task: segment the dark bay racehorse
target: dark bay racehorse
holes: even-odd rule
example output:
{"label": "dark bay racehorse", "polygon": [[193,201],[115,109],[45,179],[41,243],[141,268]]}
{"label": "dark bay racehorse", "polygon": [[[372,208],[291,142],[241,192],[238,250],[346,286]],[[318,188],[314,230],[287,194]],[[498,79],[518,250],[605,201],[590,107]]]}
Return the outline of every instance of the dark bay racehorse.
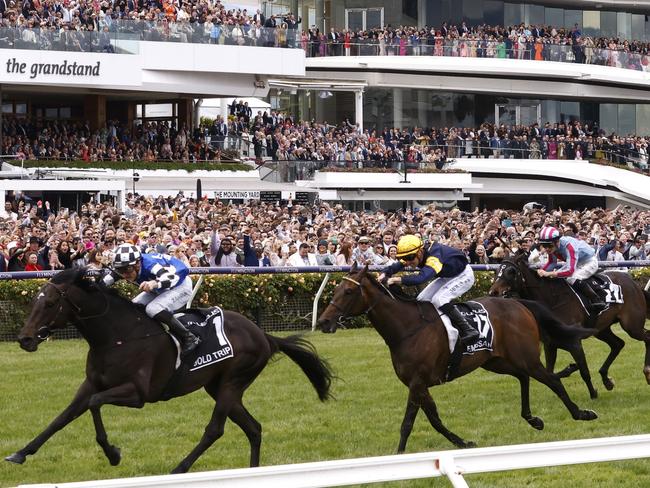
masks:
{"label": "dark bay racehorse", "polygon": [[[608,391],[614,388],[614,382],[609,376],[609,368],[626,343],[612,332],[611,326],[616,323],[620,323],[622,328],[633,338],[645,343],[646,352],[643,371],[647,381],[650,385],[650,331],[644,330],[646,317],[650,318],[650,294],[646,293],[627,273],[611,271],[606,273],[614,284],[620,285],[624,304],[613,304],[592,321],[582,305],[580,300],[564,279],[547,279],[539,277],[534,269],[529,268],[526,254],[520,254],[510,260],[504,260],[498,272],[497,277],[489,292],[493,296],[507,296],[513,293],[521,297],[542,302],[567,324],[577,324],[594,329],[595,337],[609,345],[610,351],[599,371],[604,385]],[[578,361],[578,365],[572,364],[559,373],[562,378],[579,369],[590,391],[591,397],[595,398],[597,394],[590,380],[587,365]],[[557,345],[544,343],[547,368],[553,372],[557,354]]]}
{"label": "dark bay racehorse", "polygon": [[277,338],[265,333],[249,320],[238,313],[224,311],[224,329],[235,353],[234,357],[174,378],[172,390],[168,386],[174,372],[176,349],[160,324],[147,316],[144,311],[116,293],[86,279],[86,270],[64,270],[43,286],[19,335],[20,346],[27,351],[36,351],[40,342],[53,331],[72,323],[89,344],[85,379],[72,402],[46,429],[23,448],[5,459],[10,462],[22,464],[28,455],[34,454],[54,434],[87,410],[91,412],[98,442],[112,466],[121,461],[120,449],[109,443],[100,412],[102,406],[108,404],[128,407],[141,408],[144,404],[181,396],[203,387],[216,403],[211,418],[199,443],[171,472],[176,473],[186,472],[199,457],[223,434],[225,421],[229,418],[243,430],[250,443],[250,466],[259,466],[261,439],[261,426],[242,404],[242,395],[277,352],[284,352],[302,369],[323,401],[328,398],[332,374],[326,362],[319,358],[311,344],[299,337]]}
{"label": "dark bay racehorse", "polygon": [[[430,387],[444,383],[450,356],[447,334],[441,319],[430,304],[403,301],[395,298],[368,272],[367,267],[361,270],[354,268],[335,289],[332,300],[317,321],[324,333],[335,332],[339,318],[366,314],[374,327],[389,347],[394,369],[398,378],[410,389],[397,452],[403,452],[419,409],[423,410],[433,428],[458,447],[473,447],[473,443],[464,440],[446,428],[439,417],[436,405],[429,392]],[[565,345],[588,336],[592,332],[565,326],[542,306],[534,302],[485,297],[477,301],[487,309],[494,328],[493,351],[479,351],[470,356],[463,356],[457,376],[462,376],[480,367],[493,372],[512,375],[518,379],[521,387],[521,416],[534,428],[541,430],[544,425],[542,419],[532,416],[529,403],[529,380],[531,376],[548,387],[561,399],[575,420],[592,420],[598,417],[593,411],[580,409],[569,397],[559,378],[546,370],[540,361],[540,329]]]}

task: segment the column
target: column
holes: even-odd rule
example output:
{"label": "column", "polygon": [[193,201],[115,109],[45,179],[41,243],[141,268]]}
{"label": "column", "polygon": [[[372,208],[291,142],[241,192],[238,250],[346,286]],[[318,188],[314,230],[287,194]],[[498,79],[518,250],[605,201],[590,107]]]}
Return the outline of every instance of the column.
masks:
{"label": "column", "polygon": [[324,0],[315,0],[315,25],[319,28],[321,33],[325,33],[324,18]]}
{"label": "column", "polygon": [[428,99],[428,91],[421,89],[417,89],[418,114],[418,120],[416,125],[420,127],[427,127],[430,125],[427,119]]}
{"label": "column", "polygon": [[358,131],[363,131],[363,90],[357,90],[354,92],[355,98],[355,122],[360,130]]}
{"label": "column", "polygon": [[89,121],[91,130],[96,130],[103,127],[106,122],[106,97],[103,95],[86,95],[84,98],[84,118]]}
{"label": "column", "polygon": [[403,90],[399,88],[395,88],[393,91],[393,127],[402,128],[403,124]]}
{"label": "column", "polygon": [[178,113],[178,130],[185,125],[187,129],[192,129],[192,107],[192,99],[181,99],[177,101]]}
{"label": "column", "polygon": [[418,10],[418,15],[417,24],[420,28],[428,24],[427,15],[427,0],[418,0],[417,4]]}

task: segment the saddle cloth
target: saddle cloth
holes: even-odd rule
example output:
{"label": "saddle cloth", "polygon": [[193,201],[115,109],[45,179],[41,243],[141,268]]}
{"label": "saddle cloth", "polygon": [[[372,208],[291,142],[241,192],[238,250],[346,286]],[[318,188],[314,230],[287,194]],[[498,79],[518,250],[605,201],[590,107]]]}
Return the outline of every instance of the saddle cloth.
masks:
{"label": "saddle cloth", "polygon": [[[603,311],[607,310],[613,304],[620,304],[624,303],[622,291],[620,285],[613,283],[610,277],[604,273],[599,273],[586,280],[588,284],[591,288],[607,306]],[[588,298],[583,295],[573,288],[572,288],[581,301],[585,309],[588,310],[591,304]]]}
{"label": "saddle cloth", "polygon": [[176,314],[176,318],[187,327],[190,331],[201,339],[201,343],[181,360],[180,345],[177,339],[171,336],[177,348],[176,369],[185,364],[190,372],[206,367],[234,356],[233,348],[225,333],[223,311],[217,306],[210,309],[190,309],[181,314]]}
{"label": "saddle cloth", "polygon": [[[492,351],[492,347],[494,332],[487,310],[478,302],[469,301],[462,303],[456,305],[469,324],[479,332],[479,338],[471,344],[462,344],[462,355],[470,355],[481,350],[487,350]],[[448,335],[450,352],[454,352],[459,335],[457,329],[454,328],[449,317],[438,309],[439,313]]]}

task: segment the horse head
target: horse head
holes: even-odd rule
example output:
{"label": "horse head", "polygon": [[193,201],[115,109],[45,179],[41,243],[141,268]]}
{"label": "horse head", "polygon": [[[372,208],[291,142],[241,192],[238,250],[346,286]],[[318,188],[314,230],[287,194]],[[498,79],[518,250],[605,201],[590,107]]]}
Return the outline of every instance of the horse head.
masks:
{"label": "horse head", "polygon": [[17,338],[21,348],[29,352],[37,351],[39,344],[50,336],[53,330],[64,328],[78,317],[81,309],[81,304],[85,302],[85,292],[75,283],[85,275],[85,269],[80,270],[67,270],[60,273],[43,285],[33,300],[30,312]]}
{"label": "horse head", "polygon": [[521,294],[525,286],[522,266],[527,268],[527,256],[524,252],[515,256],[511,259],[507,259],[503,260],[497,272],[496,278],[489,291],[489,296],[499,296],[506,297],[515,294]]}
{"label": "horse head", "polygon": [[348,275],[344,277],[334,290],[332,298],[326,309],[321,314],[317,322],[317,326],[325,333],[334,333],[337,328],[339,319],[361,315],[368,310],[362,284],[364,279],[368,278],[368,266],[359,269],[355,261]]}

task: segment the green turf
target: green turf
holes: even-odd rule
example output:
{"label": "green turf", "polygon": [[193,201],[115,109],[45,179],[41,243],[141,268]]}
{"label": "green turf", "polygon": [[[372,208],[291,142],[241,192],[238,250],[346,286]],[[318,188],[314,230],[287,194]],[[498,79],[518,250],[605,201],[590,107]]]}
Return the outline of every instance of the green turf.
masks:
{"label": "green turf", "polygon": [[[271,364],[249,390],[245,400],[249,410],[263,424],[262,465],[394,454],[407,391],[394,375],[386,346],[373,329],[339,331],[336,335],[310,334],[309,338],[332,364],[339,378],[334,385],[335,400],[322,405],[301,371],[286,357]],[[547,423],[544,432],[535,431],[519,417],[519,389],[516,380],[480,370],[450,384],[430,389],[445,423],[452,431],[482,447],[617,435],[638,434],[648,432],[648,387],[642,374],[643,346],[615,328],[617,334],[626,340],[627,346],[610,371],[616,382],[615,391],[608,392],[601,386],[597,370],[606,354],[605,346],[593,339],[584,342],[600,398],[592,402],[577,374],[565,381],[570,394],[581,407],[595,409],[601,418],[592,422],[574,422],[559,401],[545,386],[534,383],[531,392],[532,411]],[[0,462],[0,487],[18,484],[113,478],[167,473],[197,442],[213,408],[210,400],[202,391],[183,398],[134,410],[107,406],[103,410],[110,441],[122,448],[122,465],[111,468],[94,440],[91,416],[87,414],[56,435],[22,466]],[[36,354],[22,352],[15,344],[0,343],[0,453],[3,457],[26,445],[68,403],[82,379],[86,344],[80,341],[53,341],[43,344]],[[629,461],[467,476],[470,487],[650,487],[650,463],[646,460]],[[235,425],[228,423],[225,435],[193,466],[193,472],[247,466],[249,451],[246,439]],[[411,453],[453,448],[444,438],[434,431],[420,413],[406,450]],[[450,486],[443,478],[380,485],[387,487]],[[558,365],[566,365],[567,355],[560,354]]]}

